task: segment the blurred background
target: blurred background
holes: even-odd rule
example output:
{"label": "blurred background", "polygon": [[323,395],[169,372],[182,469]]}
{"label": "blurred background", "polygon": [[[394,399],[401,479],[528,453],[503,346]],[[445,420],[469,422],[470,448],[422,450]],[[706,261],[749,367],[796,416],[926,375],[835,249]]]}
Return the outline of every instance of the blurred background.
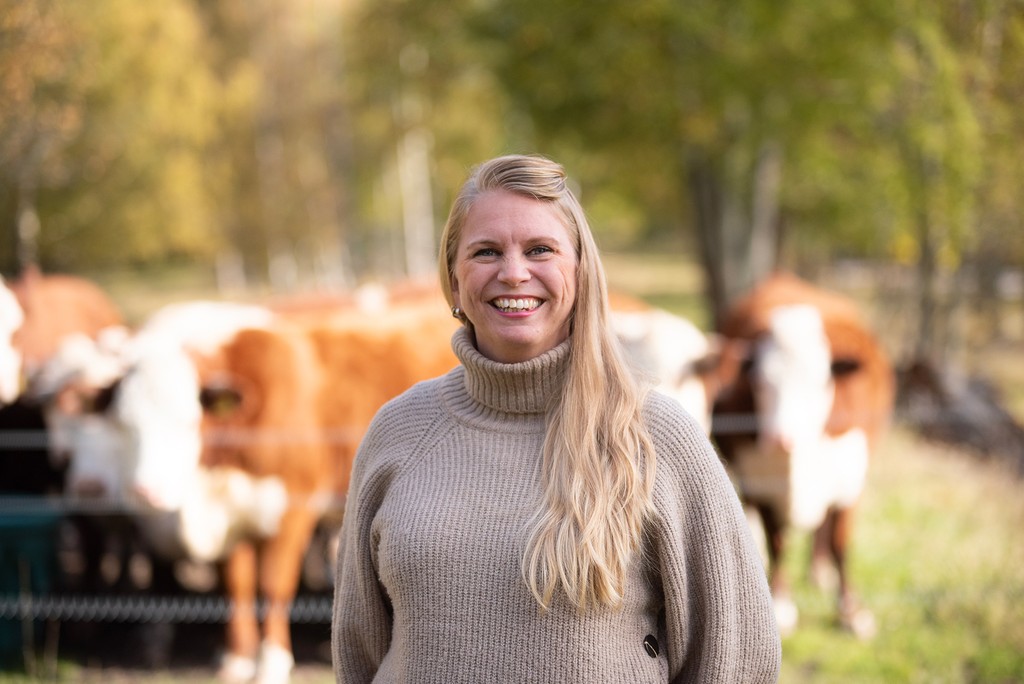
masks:
{"label": "blurred background", "polygon": [[[45,273],[72,273],[97,281],[136,323],[163,303],[199,296],[249,300],[292,293],[348,291],[361,284],[433,277],[438,234],[453,196],[473,165],[498,153],[539,151],[566,165],[596,232],[613,285],[713,329],[729,301],[777,267],[856,297],[864,305],[898,368],[925,361],[952,381],[983,383],[989,403],[1018,424],[1024,417],[1024,13],[1021,0],[731,0],[552,3],[547,0],[160,0],[0,0],[0,273],[9,280],[34,263]],[[785,642],[785,681],[1024,682],[1024,508],[1020,478],[1024,441],[1011,429],[998,445],[949,435],[939,444],[904,419],[874,472],[854,562],[862,592],[878,614],[883,635],[866,645],[830,630],[828,598],[802,595],[811,623]]]}

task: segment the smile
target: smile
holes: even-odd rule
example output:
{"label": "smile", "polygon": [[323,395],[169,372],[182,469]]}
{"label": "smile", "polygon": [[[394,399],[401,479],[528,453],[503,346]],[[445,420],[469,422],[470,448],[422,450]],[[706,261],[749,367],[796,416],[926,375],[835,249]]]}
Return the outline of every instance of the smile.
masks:
{"label": "smile", "polygon": [[533,310],[541,305],[541,300],[534,298],[498,298],[492,301],[492,305],[503,312],[509,313],[514,312],[521,312]]}

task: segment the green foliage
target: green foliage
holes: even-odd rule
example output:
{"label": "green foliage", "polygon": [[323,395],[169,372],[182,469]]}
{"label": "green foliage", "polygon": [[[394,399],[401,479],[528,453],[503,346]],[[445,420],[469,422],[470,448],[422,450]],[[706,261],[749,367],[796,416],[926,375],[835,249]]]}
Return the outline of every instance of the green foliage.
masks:
{"label": "green foliage", "polygon": [[[215,88],[207,73],[181,57],[202,52],[202,35],[188,4],[182,1],[143,4],[122,0],[103,0],[87,3],[16,2],[23,15],[21,39],[8,44],[17,67],[3,80],[16,80],[18,72],[26,68],[42,87],[31,89],[0,127],[6,155],[2,180],[17,201],[35,203],[40,218],[39,253],[44,262],[60,268],[151,259],[171,253],[200,254],[209,249],[212,223],[204,185],[201,147],[214,133],[209,114]],[[2,206],[5,231],[16,226],[18,205],[15,200]],[[52,113],[38,121],[37,112]],[[27,132],[25,121],[37,122]]]}
{"label": "green foliage", "polygon": [[[443,221],[450,199],[471,165],[501,151],[539,151],[557,157],[572,171],[603,240],[620,247],[682,239],[686,248],[749,249],[753,224],[776,209],[758,205],[760,163],[774,149],[783,165],[776,206],[785,241],[781,257],[788,265],[846,255],[914,261],[931,249],[945,270],[975,260],[998,265],[1024,261],[1021,198],[1023,118],[1019,116],[1024,62],[1024,4],[1019,0],[918,2],[910,0],[740,1],[547,3],[536,0],[460,0],[442,5],[415,0],[297,3],[282,0],[140,3],[121,0],[69,3],[52,0],[0,0],[0,269],[12,270],[18,223],[38,212],[43,266],[72,269],[186,258],[209,263],[217,256],[239,254],[251,276],[293,269],[292,278],[329,271],[347,282],[380,267],[391,276],[404,239],[401,153],[411,136],[425,142],[434,226]],[[693,200],[698,181],[708,183],[720,216]]]}
{"label": "green foliage", "polygon": [[[686,194],[686,160],[694,157],[715,159],[726,185],[742,190],[761,146],[768,141],[780,142],[799,174],[817,179],[831,175],[830,188],[842,172],[831,163],[805,164],[805,150],[820,149],[837,126],[869,126],[868,116],[850,112],[873,97],[870,92],[884,73],[879,55],[893,30],[887,3],[821,3],[707,2],[681,4],[648,0],[638,3],[588,3],[585,11],[570,3],[552,12],[547,3],[523,0],[493,7],[489,34],[501,45],[496,70],[515,99],[537,120],[544,139],[574,140],[597,154],[614,157],[621,174],[617,184],[633,188],[640,199],[651,200],[643,189],[668,184],[676,195]],[[803,185],[803,206],[830,197],[826,192],[807,199],[808,185]]]}
{"label": "green foliage", "polygon": [[382,251],[400,240],[403,204],[399,176],[399,151],[407,136],[428,133],[431,182],[433,191],[434,223],[439,225],[446,217],[448,206],[472,165],[508,149],[516,122],[505,121],[505,96],[484,64],[487,47],[479,43],[468,20],[472,3],[464,0],[440,4],[384,0],[358,5],[341,35],[349,67],[348,96],[354,115],[354,125],[360,132],[353,145],[355,194],[358,198],[362,247]]}

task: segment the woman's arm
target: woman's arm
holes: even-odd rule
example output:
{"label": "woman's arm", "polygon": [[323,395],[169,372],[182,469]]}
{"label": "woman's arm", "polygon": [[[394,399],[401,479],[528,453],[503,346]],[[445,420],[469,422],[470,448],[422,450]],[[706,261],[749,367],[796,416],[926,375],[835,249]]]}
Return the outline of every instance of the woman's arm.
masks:
{"label": "woman's arm", "polygon": [[388,599],[378,580],[372,530],[374,516],[386,492],[389,477],[373,453],[381,445],[373,438],[373,426],[355,459],[340,537],[335,584],[332,624],[332,658],[336,682],[350,684],[367,683],[372,680],[390,646],[392,616]]}
{"label": "woman's arm", "polygon": [[776,682],[781,664],[781,644],[764,567],[755,545],[737,495],[713,447],[697,423],[683,412],[668,408],[654,414],[651,424],[657,452],[657,481],[654,500],[661,516],[655,536],[665,600],[665,624],[671,679],[675,682]]}

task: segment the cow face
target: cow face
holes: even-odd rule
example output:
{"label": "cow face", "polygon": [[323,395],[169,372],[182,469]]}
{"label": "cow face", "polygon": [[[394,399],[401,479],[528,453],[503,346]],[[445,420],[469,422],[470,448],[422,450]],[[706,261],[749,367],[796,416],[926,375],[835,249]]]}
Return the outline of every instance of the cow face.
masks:
{"label": "cow face", "polygon": [[808,448],[822,436],[831,409],[834,396],[830,346],[819,314],[814,308],[807,306],[789,306],[776,308],[771,315],[769,332],[757,342],[750,377],[757,412],[760,448],[764,451],[781,450],[787,452]]}
{"label": "cow face", "polygon": [[24,314],[15,296],[0,279],[0,405],[13,402],[17,397],[20,391],[22,360],[21,353],[15,348],[13,338],[15,333],[21,326],[24,320]]}
{"label": "cow face", "polygon": [[128,503],[126,475],[122,465],[127,450],[123,432],[103,413],[86,413],[60,426],[58,433],[63,435],[61,444],[66,444],[71,451],[65,485],[67,495],[76,499],[100,500],[115,503]]}
{"label": "cow face", "polygon": [[203,414],[197,356],[214,353],[243,328],[264,326],[271,318],[270,312],[261,307],[199,301],[171,305],[155,313],[133,340],[130,369],[121,382],[113,408],[113,414],[126,433],[128,442],[127,467],[131,486],[147,505],[162,511],[178,511],[199,478],[202,447],[201,431]]}
{"label": "cow face", "polygon": [[128,442],[127,464],[133,486],[146,503],[159,510],[178,510],[197,474],[201,449],[200,424],[202,413],[198,399],[200,392],[198,377],[192,360],[180,345],[150,340],[120,384],[114,408],[115,417],[125,430]]}

